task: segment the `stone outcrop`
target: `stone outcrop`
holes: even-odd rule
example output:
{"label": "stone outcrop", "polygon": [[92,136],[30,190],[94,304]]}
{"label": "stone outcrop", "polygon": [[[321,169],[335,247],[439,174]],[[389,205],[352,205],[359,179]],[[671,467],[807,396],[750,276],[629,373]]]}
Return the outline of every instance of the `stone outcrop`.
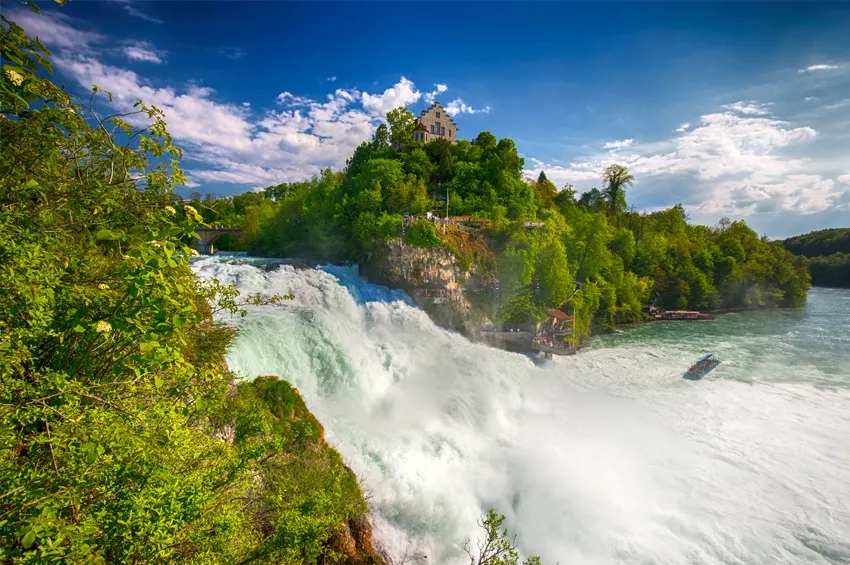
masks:
{"label": "stone outcrop", "polygon": [[338,561],[338,565],[386,565],[386,561],[377,553],[373,545],[372,525],[367,515],[363,514],[351,518],[330,538],[329,545],[331,550],[344,556],[342,561]]}
{"label": "stone outcrop", "polygon": [[374,282],[405,290],[417,306],[429,314],[436,324],[469,335],[474,324],[472,309],[467,295],[470,283],[480,277],[473,266],[466,267],[449,249],[442,247],[425,248],[408,245],[399,238],[386,242],[383,251],[362,268],[366,276]]}

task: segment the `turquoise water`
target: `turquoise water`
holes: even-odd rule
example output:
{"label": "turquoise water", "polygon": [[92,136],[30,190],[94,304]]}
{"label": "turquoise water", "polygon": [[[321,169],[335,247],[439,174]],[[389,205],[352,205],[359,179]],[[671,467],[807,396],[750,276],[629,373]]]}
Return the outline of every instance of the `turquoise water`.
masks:
{"label": "turquoise water", "polygon": [[[296,268],[249,258],[212,258],[193,262],[200,277],[215,277],[248,292],[295,294],[295,300],[280,305],[250,309],[248,317],[231,320],[240,330],[227,362],[243,379],[272,373],[292,381],[369,494],[376,540],[397,562],[418,550],[440,565],[469,563],[460,546],[481,534],[475,521],[490,506],[503,513],[523,552],[539,554],[545,563],[592,565],[848,565],[850,555],[850,291],[813,289],[804,309],[724,315],[712,322],[653,323],[596,339],[578,355],[541,361],[479,345],[438,327],[402,293],[367,283],[351,267]],[[705,380],[689,381],[680,378],[689,365],[707,351],[723,361]]]}
{"label": "turquoise water", "polygon": [[823,387],[850,388],[850,289],[811,288],[805,307],[800,308],[723,314],[714,321],[694,322],[655,322],[627,328],[622,333],[598,337],[590,341],[590,347],[614,347],[640,351],[655,351],[662,348],[665,359],[682,356],[683,370],[703,353],[714,353],[723,363],[709,375],[713,379],[730,379],[753,383],[798,382]]}

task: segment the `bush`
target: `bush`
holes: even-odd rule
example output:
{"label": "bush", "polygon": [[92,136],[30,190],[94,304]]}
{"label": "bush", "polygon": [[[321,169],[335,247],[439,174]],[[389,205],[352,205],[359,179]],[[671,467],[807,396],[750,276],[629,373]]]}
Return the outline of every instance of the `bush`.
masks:
{"label": "bush", "polygon": [[413,246],[426,248],[443,246],[436,234],[434,224],[427,220],[421,219],[413,222],[407,231],[404,236],[404,242]]}

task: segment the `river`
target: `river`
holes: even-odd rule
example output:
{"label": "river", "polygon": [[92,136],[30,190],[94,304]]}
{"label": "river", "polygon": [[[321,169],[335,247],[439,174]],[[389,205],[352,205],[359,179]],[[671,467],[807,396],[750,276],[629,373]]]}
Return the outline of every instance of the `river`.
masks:
{"label": "river", "polygon": [[[431,564],[468,563],[459,546],[480,533],[475,521],[490,505],[505,515],[521,549],[554,564],[850,564],[850,290],[811,289],[806,307],[793,310],[727,314],[712,322],[656,322],[595,339],[577,355],[543,362],[477,344],[435,326],[402,292],[368,284],[350,267],[295,268],[258,259],[217,257],[197,259],[192,266],[199,275],[236,283],[242,292],[293,293],[296,299],[283,305],[249,308],[249,316],[231,321],[241,329],[227,361],[244,379],[273,373],[294,382],[370,496],[377,541],[396,559],[420,550]],[[704,352],[714,352],[723,363],[707,378],[693,383],[680,378],[683,371]]]}

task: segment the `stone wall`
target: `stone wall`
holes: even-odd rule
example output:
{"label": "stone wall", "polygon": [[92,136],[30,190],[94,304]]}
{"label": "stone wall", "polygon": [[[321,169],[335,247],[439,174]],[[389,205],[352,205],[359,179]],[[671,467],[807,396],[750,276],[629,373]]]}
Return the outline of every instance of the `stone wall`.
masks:
{"label": "stone wall", "polygon": [[[427,140],[432,140],[442,137],[456,144],[457,139],[457,126],[449,115],[445,111],[439,103],[436,103],[422,113],[418,121],[426,126],[428,133]],[[441,130],[436,134],[432,134],[432,127],[436,128],[438,123]],[[439,133],[444,129],[444,134]]]}

